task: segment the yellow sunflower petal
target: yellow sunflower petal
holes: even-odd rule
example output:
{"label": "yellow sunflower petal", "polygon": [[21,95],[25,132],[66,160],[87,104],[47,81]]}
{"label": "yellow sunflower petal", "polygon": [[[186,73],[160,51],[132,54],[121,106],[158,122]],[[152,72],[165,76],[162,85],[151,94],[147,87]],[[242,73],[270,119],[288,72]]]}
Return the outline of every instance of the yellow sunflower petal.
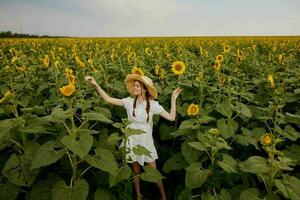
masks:
{"label": "yellow sunflower petal", "polygon": [[189,116],[194,116],[198,114],[199,112],[199,105],[193,103],[191,104],[190,104],[187,110],[187,112]]}
{"label": "yellow sunflower petal", "polygon": [[267,134],[262,135],[261,139],[261,143],[264,145],[268,146],[268,145],[272,144],[273,139],[271,134],[269,133],[265,133]]}
{"label": "yellow sunflower petal", "polygon": [[43,60],[43,64],[47,67],[49,66],[49,60],[50,62],[49,57],[50,56],[46,55],[45,56]]}
{"label": "yellow sunflower petal", "polygon": [[224,52],[227,52],[225,53],[230,52],[230,46],[229,45],[225,45],[223,48]]}
{"label": "yellow sunflower petal", "polygon": [[158,75],[159,74],[160,66],[157,64],[155,67],[155,74]]}
{"label": "yellow sunflower petal", "polygon": [[63,95],[68,97],[72,95],[75,90],[75,86],[71,83],[69,83],[69,84],[58,89],[60,90],[60,91]]}
{"label": "yellow sunflower petal", "polygon": [[271,88],[274,89],[275,88],[275,84],[274,79],[272,74],[269,74],[268,76],[268,80],[270,83]]}
{"label": "yellow sunflower petal", "polygon": [[182,75],[185,71],[186,66],[185,65],[182,61],[177,61],[173,63],[172,66],[172,70],[175,74],[180,75]]}
{"label": "yellow sunflower petal", "polygon": [[142,76],[144,76],[144,73],[141,68],[134,66],[131,72],[134,74],[138,74]]}
{"label": "yellow sunflower petal", "polygon": [[152,54],[152,52],[150,48],[147,48],[146,47],[145,52],[148,56],[151,56]]}
{"label": "yellow sunflower petal", "polygon": [[224,58],[223,55],[217,55],[216,57],[216,61],[221,62],[225,59]]}

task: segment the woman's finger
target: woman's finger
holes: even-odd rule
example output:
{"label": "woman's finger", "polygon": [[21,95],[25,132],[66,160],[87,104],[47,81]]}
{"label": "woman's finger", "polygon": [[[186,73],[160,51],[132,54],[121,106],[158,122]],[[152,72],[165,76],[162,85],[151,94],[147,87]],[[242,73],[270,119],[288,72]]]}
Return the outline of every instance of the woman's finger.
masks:
{"label": "woman's finger", "polygon": [[86,81],[91,81],[93,79],[90,77],[86,77],[86,79],[85,77]]}

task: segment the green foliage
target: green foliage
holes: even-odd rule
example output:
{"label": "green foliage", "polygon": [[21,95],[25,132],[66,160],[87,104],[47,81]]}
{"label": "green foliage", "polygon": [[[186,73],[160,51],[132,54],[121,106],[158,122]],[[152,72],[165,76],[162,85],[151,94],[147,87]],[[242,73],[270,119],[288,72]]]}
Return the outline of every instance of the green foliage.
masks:
{"label": "green foliage", "polygon": [[161,175],[161,174],[158,170],[153,168],[149,166],[144,166],[144,168],[145,172],[141,173],[141,174],[140,178],[145,181],[152,182],[156,183],[160,181],[164,178],[165,178],[165,177]]}
{"label": "green foliage", "polygon": [[98,147],[95,151],[95,155],[94,156],[88,155],[85,158],[85,159],[90,165],[94,167],[102,170],[107,172],[112,175],[117,175],[118,169],[118,165],[115,159],[113,154],[109,150]]}
{"label": "green foliage", "polygon": [[99,188],[95,193],[94,200],[116,200],[116,197],[110,192],[106,189],[104,188]]}
{"label": "green foliage", "polygon": [[82,200],[86,199],[89,191],[89,186],[86,180],[82,179],[81,180],[77,180],[74,184],[74,185],[67,186],[63,180],[61,180],[55,183],[52,190],[52,199],[55,200],[71,200],[69,199],[76,200]]}
{"label": "green foliage", "polygon": [[191,165],[187,167],[186,171],[185,182],[185,186],[190,189],[198,188],[199,187],[204,184],[207,179],[208,175],[208,174],[207,170],[202,170],[200,167],[200,163],[196,162],[197,163],[192,163]]}
{"label": "green foliage", "polygon": [[300,190],[299,192],[300,184],[300,180],[297,178],[293,176],[285,175],[283,175],[283,179],[275,179],[275,184],[278,189],[283,193],[284,197],[290,199],[295,200],[300,198]]}
{"label": "green foliage", "polygon": [[[50,141],[52,140],[48,141],[39,147],[36,152],[31,163],[31,170],[34,169],[49,165],[56,162],[57,160],[61,159],[64,154],[65,154],[65,150],[61,148],[61,146],[54,141]],[[57,151],[56,148],[59,148]]]}
{"label": "green foliage", "polygon": [[109,186],[112,187],[118,184],[118,183],[122,181],[130,178],[132,174],[132,172],[129,166],[127,165],[125,165],[118,169],[117,173],[114,175],[110,175],[109,178]]}
{"label": "green foliage", "polygon": [[263,173],[267,173],[271,170],[267,163],[267,159],[263,158],[265,157],[255,156],[251,156],[245,161],[239,163],[239,166],[242,171],[257,174]]}
{"label": "green foliage", "polygon": [[61,139],[62,144],[63,144],[71,151],[82,159],[87,155],[91,148],[93,143],[93,138],[91,135],[87,134],[80,134],[78,141],[76,138],[75,138],[69,135],[65,136]]}
{"label": "green foliage", "polygon": [[[167,195],[170,199],[282,199],[299,199],[299,128],[300,120],[299,103],[300,99],[299,80],[300,75],[299,66],[299,37],[195,38],[141,38],[56,39],[20,40],[2,39],[0,45],[0,178],[0,199],[96,199],[131,199],[133,174],[126,158],[130,150],[126,145],[121,149],[119,143],[128,141],[130,136],[145,134],[142,130],[131,128],[124,108],[107,104],[83,78],[87,75],[93,76],[101,88],[111,96],[120,99],[128,96],[124,82],[126,75],[130,73],[133,66],[140,67],[146,75],[152,79],[158,92],[158,102],[169,112],[170,100],[173,91],[177,86],[183,89],[176,102],[176,122],[169,122],[158,115],[154,116],[153,136],[159,156],[157,171],[146,166],[141,176],[142,181],[155,182],[165,179]],[[73,69],[75,80],[75,92],[70,96],[63,96],[59,89],[68,83],[65,68]],[[187,66],[185,72],[179,76],[172,72],[171,67],[176,60],[183,62]],[[140,145],[132,149],[133,153],[150,157],[152,152]],[[199,111],[194,115],[188,115],[187,109],[192,103],[199,106]],[[214,66],[217,54],[224,58],[219,69]],[[223,50],[227,44],[230,48],[229,53]],[[146,47],[151,50],[151,55],[145,52]],[[164,175],[159,173],[161,165]],[[144,188],[148,193],[152,188]]]}

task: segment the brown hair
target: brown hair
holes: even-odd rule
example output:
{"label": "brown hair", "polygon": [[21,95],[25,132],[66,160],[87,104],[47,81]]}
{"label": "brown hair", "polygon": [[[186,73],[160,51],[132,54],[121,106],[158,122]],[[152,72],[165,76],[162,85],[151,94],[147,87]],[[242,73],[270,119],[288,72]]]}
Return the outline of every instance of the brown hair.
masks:
{"label": "brown hair", "polygon": [[[150,94],[148,90],[144,84],[142,82],[138,81],[140,84],[141,86],[142,84],[143,89],[147,90],[146,91],[145,96],[146,94],[146,103],[147,101],[146,111],[148,116],[147,117],[147,122],[149,122],[149,118],[150,102],[149,100]],[[133,115],[135,118],[135,112],[136,104],[138,96],[136,96],[134,100],[133,109]]]}

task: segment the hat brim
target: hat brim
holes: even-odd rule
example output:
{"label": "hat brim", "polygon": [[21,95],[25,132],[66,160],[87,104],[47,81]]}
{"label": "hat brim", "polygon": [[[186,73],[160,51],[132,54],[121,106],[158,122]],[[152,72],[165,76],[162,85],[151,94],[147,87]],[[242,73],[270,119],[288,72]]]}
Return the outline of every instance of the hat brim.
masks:
{"label": "hat brim", "polygon": [[134,96],[134,85],[136,80],[137,80],[143,83],[146,87],[149,92],[151,100],[152,99],[157,99],[157,91],[154,86],[141,76],[137,74],[130,74],[128,75],[127,76],[125,80],[126,86],[126,87],[129,93],[133,96]]}

